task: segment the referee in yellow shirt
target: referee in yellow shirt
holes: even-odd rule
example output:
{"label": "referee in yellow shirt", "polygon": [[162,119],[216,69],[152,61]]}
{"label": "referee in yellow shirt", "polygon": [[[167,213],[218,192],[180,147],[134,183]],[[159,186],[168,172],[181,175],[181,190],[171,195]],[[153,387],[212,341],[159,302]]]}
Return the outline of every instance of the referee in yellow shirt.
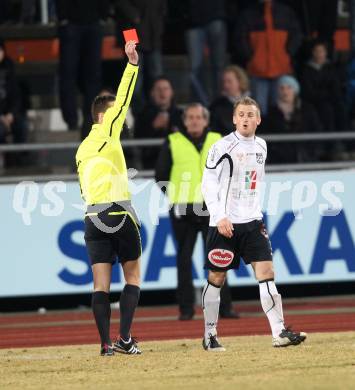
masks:
{"label": "referee in yellow shirt", "polygon": [[[87,206],[87,211],[85,217],[85,240],[92,267],[94,286],[94,291],[92,297],[92,309],[101,340],[101,355],[110,356],[117,352],[129,354],[141,354],[136,342],[132,337],[130,331],[135,310],[139,300],[140,290],[140,267],[141,245],[139,229],[139,221],[131,204],[128,188],[128,181],[126,164],[120,140],[120,135],[132,96],[138,73],[138,56],[134,41],[129,41],[124,48],[129,61],[123,74],[116,96],[112,95],[97,96],[92,103],[92,115],[94,123],[90,132],[79,147],[76,156],[76,161],[82,196]],[[111,313],[109,296],[112,266],[116,260],[116,256],[121,263],[126,283],[120,298],[120,334],[113,344],[110,338],[110,319]]]}

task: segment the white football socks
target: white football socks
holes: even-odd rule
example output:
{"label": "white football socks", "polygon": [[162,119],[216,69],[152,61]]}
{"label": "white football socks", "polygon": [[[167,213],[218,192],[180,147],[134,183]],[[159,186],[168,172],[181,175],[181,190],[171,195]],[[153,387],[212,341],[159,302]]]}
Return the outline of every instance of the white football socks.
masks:
{"label": "white football socks", "polygon": [[264,311],[267,316],[272,332],[273,337],[278,337],[279,335],[285,327],[284,325],[284,321],[282,303],[281,295],[278,292],[275,284],[273,279],[268,279],[260,282],[259,283],[260,299],[262,307]]}
{"label": "white football socks", "polygon": [[203,290],[202,297],[202,305],[204,314],[205,326],[205,339],[207,340],[210,335],[217,335],[217,325],[219,312],[220,300],[220,292],[221,288],[214,285],[208,281]]}

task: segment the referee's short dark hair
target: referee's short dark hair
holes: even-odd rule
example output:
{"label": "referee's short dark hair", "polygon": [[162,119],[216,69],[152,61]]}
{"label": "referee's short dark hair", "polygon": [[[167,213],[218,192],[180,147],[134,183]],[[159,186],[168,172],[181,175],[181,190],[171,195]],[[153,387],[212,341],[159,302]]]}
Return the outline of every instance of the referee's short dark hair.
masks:
{"label": "referee's short dark hair", "polygon": [[98,123],[98,117],[99,113],[105,113],[106,111],[109,107],[109,103],[114,102],[116,98],[115,95],[109,94],[105,94],[100,96],[96,96],[93,102],[91,107],[91,111],[92,119],[94,123]]}

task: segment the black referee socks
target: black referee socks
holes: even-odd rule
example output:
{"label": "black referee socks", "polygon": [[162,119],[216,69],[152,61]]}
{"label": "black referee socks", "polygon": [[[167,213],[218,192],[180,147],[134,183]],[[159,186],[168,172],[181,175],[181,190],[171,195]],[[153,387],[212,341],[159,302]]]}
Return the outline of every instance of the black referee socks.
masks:
{"label": "black referee socks", "polygon": [[95,291],[92,295],[92,308],[95,319],[100,336],[101,340],[101,345],[104,346],[104,344],[111,345],[110,332],[110,324],[111,310],[109,298],[109,294],[103,291]]}
{"label": "black referee socks", "polygon": [[134,285],[126,284],[121,294],[120,301],[120,335],[123,340],[127,341],[130,337],[130,331],[133,318],[136,307],[137,307],[140,295],[140,288]]}

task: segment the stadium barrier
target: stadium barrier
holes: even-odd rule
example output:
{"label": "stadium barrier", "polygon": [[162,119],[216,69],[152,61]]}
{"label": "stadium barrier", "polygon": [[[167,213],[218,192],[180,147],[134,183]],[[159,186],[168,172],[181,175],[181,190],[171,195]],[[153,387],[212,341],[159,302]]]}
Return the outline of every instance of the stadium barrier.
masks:
{"label": "stadium barrier", "polygon": [[[84,206],[80,196],[79,184],[75,181],[68,181],[68,176],[56,177],[55,181],[39,182],[32,180],[0,185],[2,213],[0,257],[1,261],[0,284],[0,297],[8,297],[90,292],[92,288],[92,276],[83,239],[84,227],[83,220]],[[355,281],[355,223],[353,203],[353,195],[355,191],[355,169],[322,171],[270,173],[266,176],[266,185],[263,201],[266,222],[273,247],[278,284]],[[133,201],[142,222],[142,289],[170,289],[176,287],[176,266],[175,261],[176,249],[172,235],[168,213],[168,202],[152,179],[135,177],[130,183]],[[202,286],[205,278],[202,239],[195,246],[193,269],[195,287]],[[231,285],[250,285],[255,283],[250,267],[241,266],[238,272],[230,272],[229,281]],[[113,292],[122,289],[122,275],[116,265],[113,275]]]}

